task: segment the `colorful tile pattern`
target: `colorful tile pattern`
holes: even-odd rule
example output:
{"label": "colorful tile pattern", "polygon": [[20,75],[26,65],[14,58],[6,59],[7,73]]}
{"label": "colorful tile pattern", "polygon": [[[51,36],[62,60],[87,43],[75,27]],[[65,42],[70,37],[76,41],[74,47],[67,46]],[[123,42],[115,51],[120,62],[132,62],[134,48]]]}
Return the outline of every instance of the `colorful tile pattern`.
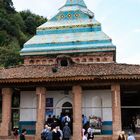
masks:
{"label": "colorful tile pattern", "polygon": [[116,47],[112,44],[112,40],[103,32],[101,28],[101,24],[97,21],[95,20],[94,15],[90,10],[88,10],[83,0],[67,0],[65,5],[59,9],[59,13],[47,22],[37,28],[37,32],[35,36],[25,43],[23,48],[20,53],[22,56],[37,55],[41,55],[58,54],[56,53],[62,54],[82,52],[86,52],[84,53],[90,52],[113,51],[111,50],[116,51]]}
{"label": "colorful tile pattern", "polygon": [[64,5],[66,6],[79,5],[85,7],[86,7],[86,6],[83,0],[67,0],[66,4]]}

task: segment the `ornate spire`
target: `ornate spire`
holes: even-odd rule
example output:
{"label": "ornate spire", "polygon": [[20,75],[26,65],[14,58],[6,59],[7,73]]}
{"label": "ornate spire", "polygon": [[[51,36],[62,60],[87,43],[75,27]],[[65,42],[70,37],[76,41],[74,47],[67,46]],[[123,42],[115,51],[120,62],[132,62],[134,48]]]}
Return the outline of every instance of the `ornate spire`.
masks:
{"label": "ornate spire", "polygon": [[67,0],[66,4],[64,5],[66,6],[70,6],[77,5],[81,6],[86,7],[86,5],[84,1],[82,0]]}

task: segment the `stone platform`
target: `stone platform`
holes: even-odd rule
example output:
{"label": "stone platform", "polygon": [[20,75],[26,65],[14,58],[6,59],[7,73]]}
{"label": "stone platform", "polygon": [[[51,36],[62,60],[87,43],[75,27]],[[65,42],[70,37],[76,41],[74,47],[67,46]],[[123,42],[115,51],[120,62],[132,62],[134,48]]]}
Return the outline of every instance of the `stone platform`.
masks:
{"label": "stone platform", "polygon": [[[95,139],[93,140],[117,140],[117,137],[116,139],[112,139],[112,136],[95,136]],[[12,136],[8,136],[10,137],[0,137],[0,140],[17,140]],[[26,140],[35,140],[35,136],[26,136]],[[135,135],[136,140],[140,140],[140,135]],[[40,138],[40,140],[41,140],[41,139]]]}

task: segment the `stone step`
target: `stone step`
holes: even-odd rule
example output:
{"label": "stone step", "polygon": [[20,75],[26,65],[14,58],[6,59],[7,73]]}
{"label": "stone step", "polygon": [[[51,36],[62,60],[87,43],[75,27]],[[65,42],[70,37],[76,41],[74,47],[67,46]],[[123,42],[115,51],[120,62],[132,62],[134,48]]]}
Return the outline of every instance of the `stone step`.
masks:
{"label": "stone step", "polygon": [[[110,137],[108,136],[103,137],[101,136],[97,137],[99,136],[95,136],[94,140],[112,140],[111,135]],[[0,140],[16,140],[14,137],[10,136],[8,137],[0,137]],[[35,136],[26,136],[26,140],[35,140]],[[140,136],[135,136],[136,138],[136,140],[140,140]],[[40,140],[41,140],[41,139],[40,138]],[[116,140],[117,140],[117,139],[116,138]]]}
{"label": "stone step", "polygon": [[[0,137],[0,140],[17,140],[13,137]],[[103,137],[95,137],[95,139],[93,140],[111,140],[111,138],[109,137],[101,138]],[[33,136],[26,136],[26,140],[35,140],[35,137]]]}
{"label": "stone step", "polygon": [[[13,136],[4,137],[0,136],[0,140],[20,140],[18,139],[17,139]],[[35,136],[26,136],[26,140],[35,140]]]}

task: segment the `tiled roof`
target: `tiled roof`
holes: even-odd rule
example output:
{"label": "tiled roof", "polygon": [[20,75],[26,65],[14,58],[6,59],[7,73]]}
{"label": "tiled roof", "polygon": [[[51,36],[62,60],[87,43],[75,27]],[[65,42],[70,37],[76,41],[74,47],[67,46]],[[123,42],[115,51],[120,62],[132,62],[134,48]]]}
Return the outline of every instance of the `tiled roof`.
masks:
{"label": "tiled roof", "polygon": [[140,79],[140,65],[130,65],[126,64],[106,63],[97,63],[95,64],[74,64],[70,66],[66,67],[59,67],[57,68],[57,72],[53,72],[52,69],[54,66],[37,65],[31,66],[22,66],[5,69],[1,69],[0,72],[0,82],[3,81],[7,80],[8,83],[11,79],[22,80],[26,79],[29,80],[34,79],[38,79],[41,81],[45,80],[46,81],[64,80],[73,78],[73,80],[90,80],[97,78],[102,80],[105,79]]}

